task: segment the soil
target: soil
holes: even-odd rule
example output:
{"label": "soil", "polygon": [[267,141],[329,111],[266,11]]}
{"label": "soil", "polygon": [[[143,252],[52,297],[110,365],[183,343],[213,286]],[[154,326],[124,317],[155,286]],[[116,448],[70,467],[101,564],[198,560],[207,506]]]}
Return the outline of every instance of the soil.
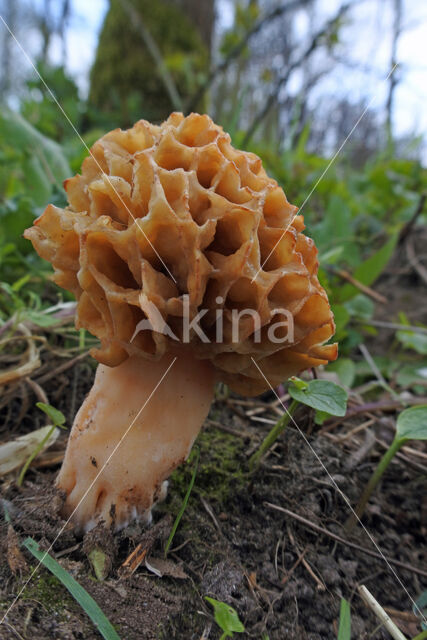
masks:
{"label": "soil", "polygon": [[[17,488],[13,474],[3,478],[0,529],[0,616],[7,612],[5,623],[0,626],[0,639],[24,638],[70,640],[101,638],[97,629],[59,581],[20,544],[29,535],[45,549],[94,597],[123,640],[179,639],[216,640],[222,635],[204,595],[227,603],[236,609],[246,631],[234,637],[279,640],[336,640],[341,597],[351,602],[352,638],[371,640],[391,638],[358,595],[357,586],[365,585],[409,638],[422,630],[413,610],[413,602],[427,587],[426,537],[427,529],[426,475],[422,457],[406,455],[395,458],[370,502],[363,518],[366,532],[359,525],[348,535],[342,527],[349,513],[339,489],[354,505],[383,452],[380,444],[357,437],[339,438],[370,418],[362,412],[330,429],[315,426],[311,412],[301,407],[295,418],[302,432],[290,427],[271,449],[256,472],[248,473],[248,459],[276,419],[273,394],[266,394],[250,404],[237,397],[219,393],[196,445],[200,455],[195,484],[165,561],[163,552],[174,520],[180,508],[196,463],[195,455],[172,475],[166,500],[154,509],[151,529],[135,524],[116,534],[99,527],[81,540],[59,515],[63,497],[53,487],[58,464],[29,470],[22,488]],[[71,419],[90,386],[94,371],[88,358],[45,384],[50,401]],[[38,411],[32,409],[33,399],[22,417],[19,397],[2,410],[4,424],[0,439],[7,440],[43,424]],[[375,413],[370,432],[381,441],[391,441],[394,412]],[[412,283],[412,307],[405,305],[409,317],[415,322],[422,283],[412,274],[402,275]],[[104,581],[96,580],[92,562],[93,550],[101,551],[105,560]],[[387,296],[399,265],[393,264],[376,289]],[[379,552],[409,566],[405,569],[366,552]],[[390,347],[393,333],[382,337],[381,350]],[[67,433],[53,446],[59,453],[64,449]],[[134,550],[141,563],[126,561]],[[393,288],[393,307],[402,308]],[[390,320],[390,309],[375,317]],[[339,542],[318,528],[345,539]],[[361,549],[348,546],[344,540],[360,545]],[[391,400],[385,393],[374,399]],[[407,297],[406,283],[400,291]]]}

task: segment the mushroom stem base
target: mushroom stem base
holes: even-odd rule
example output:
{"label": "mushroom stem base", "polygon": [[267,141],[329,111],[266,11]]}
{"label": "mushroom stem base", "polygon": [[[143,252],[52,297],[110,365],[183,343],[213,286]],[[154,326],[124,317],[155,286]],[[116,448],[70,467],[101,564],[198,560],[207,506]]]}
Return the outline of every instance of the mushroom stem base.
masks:
{"label": "mushroom stem base", "polygon": [[63,464],[57,479],[57,487],[65,491],[67,495],[62,514],[71,520],[79,531],[88,531],[102,520],[117,530],[137,519],[151,521],[151,507],[157,501],[165,497],[166,480],[172,471],[186,459],[208,413],[213,397],[215,377],[212,365],[206,361],[197,360],[187,352],[181,352],[174,356],[168,354],[158,361],[152,361],[133,355],[114,369],[100,364],[97,370],[94,385],[77,414],[71,432]]}

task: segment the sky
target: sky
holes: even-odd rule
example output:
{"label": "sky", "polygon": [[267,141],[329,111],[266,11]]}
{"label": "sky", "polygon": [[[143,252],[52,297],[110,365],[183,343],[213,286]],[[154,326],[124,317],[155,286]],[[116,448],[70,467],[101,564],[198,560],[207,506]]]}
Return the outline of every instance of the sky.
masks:
{"label": "sky", "polygon": [[[323,83],[321,89],[334,94],[346,95],[356,102],[363,99],[374,108],[384,105],[387,88],[385,78],[390,69],[390,38],[392,19],[392,0],[362,0],[351,12],[351,22],[344,26],[338,50],[352,66],[338,64],[334,70]],[[397,55],[399,66],[395,71],[402,78],[396,90],[394,118],[394,130],[397,135],[425,134],[427,130],[427,24],[427,4],[413,0],[402,0],[404,19]],[[107,0],[73,0],[74,15],[68,30],[67,43],[67,66],[84,93],[87,89],[87,74],[94,57],[98,35],[108,4]],[[232,3],[228,0],[219,0],[217,4],[219,21],[222,28],[230,26],[233,20]],[[319,18],[322,20],[334,14],[341,3],[337,0],[321,0],[317,3]],[[60,57],[60,44],[54,42],[50,52],[53,58]]]}

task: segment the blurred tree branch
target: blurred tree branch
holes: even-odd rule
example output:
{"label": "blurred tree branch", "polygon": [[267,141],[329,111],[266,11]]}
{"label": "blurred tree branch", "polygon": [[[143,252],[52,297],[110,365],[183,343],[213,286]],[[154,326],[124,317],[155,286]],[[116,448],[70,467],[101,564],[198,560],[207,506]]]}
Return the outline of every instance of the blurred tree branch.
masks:
{"label": "blurred tree branch", "polygon": [[[12,82],[12,49],[14,44],[11,33],[6,29],[4,31],[2,43],[2,72],[0,76],[0,92],[1,96],[7,94],[10,89]],[[17,19],[17,8],[14,0],[7,0],[4,12],[5,21],[9,26],[12,32],[14,32]]]}
{"label": "blurred tree branch", "polygon": [[182,100],[174,81],[163,59],[160,49],[149,31],[146,27],[140,15],[135,9],[129,0],[119,0],[123,9],[127,14],[131,22],[140,32],[148,51],[152,57],[157,67],[158,72],[168,94],[174,109],[181,111],[183,108]]}
{"label": "blurred tree branch", "polygon": [[308,4],[309,0],[295,0],[284,5],[277,7],[273,10],[265,15],[255,22],[253,26],[228,54],[225,59],[213,67],[208,74],[205,80],[200,87],[195,93],[187,102],[185,106],[185,113],[191,112],[199,102],[205,93],[219,74],[226,70],[230,63],[242,53],[252,36],[259,32],[265,25],[286,12],[301,8],[306,4]]}
{"label": "blurred tree branch", "polygon": [[[402,13],[402,0],[393,0],[394,8],[394,15],[392,39],[391,55],[390,68],[397,66],[397,53],[398,41],[401,33]],[[386,122],[387,142],[390,146],[393,138],[392,124],[393,108],[395,89],[399,81],[398,74],[392,71],[389,78],[389,87],[386,105]]]}
{"label": "blurred tree branch", "polygon": [[265,104],[261,110],[257,113],[248,129],[243,142],[243,146],[247,145],[260,125],[271,109],[277,102],[279,98],[279,93],[281,88],[286,85],[293,71],[302,65],[312,54],[317,48],[321,40],[335,29],[339,20],[348,10],[352,5],[352,3],[345,3],[339,9],[333,18],[327,21],[323,28],[316,32],[313,37],[310,44],[301,55],[292,63],[287,68],[285,74],[280,77],[276,83]]}

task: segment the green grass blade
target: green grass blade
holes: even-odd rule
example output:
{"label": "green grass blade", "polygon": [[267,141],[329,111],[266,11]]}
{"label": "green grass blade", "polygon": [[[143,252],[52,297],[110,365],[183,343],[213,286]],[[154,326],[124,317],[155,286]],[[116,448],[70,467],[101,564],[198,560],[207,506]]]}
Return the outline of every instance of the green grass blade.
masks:
{"label": "green grass blade", "polygon": [[55,559],[45,552],[39,549],[38,543],[29,536],[22,544],[63,584],[80,606],[87,614],[105,640],[120,640],[119,636],[101,609],[92,597],[88,593]]}
{"label": "green grass blade", "polygon": [[351,640],[351,617],[350,604],[343,598],[341,599],[340,612],[339,627],[337,640]]}
{"label": "green grass blade", "polygon": [[176,518],[174,522],[173,526],[166,544],[164,555],[166,557],[172,542],[180,521],[184,513],[192,490],[195,480],[198,468],[200,453],[197,449],[195,465],[192,476],[185,496],[182,505]]}

